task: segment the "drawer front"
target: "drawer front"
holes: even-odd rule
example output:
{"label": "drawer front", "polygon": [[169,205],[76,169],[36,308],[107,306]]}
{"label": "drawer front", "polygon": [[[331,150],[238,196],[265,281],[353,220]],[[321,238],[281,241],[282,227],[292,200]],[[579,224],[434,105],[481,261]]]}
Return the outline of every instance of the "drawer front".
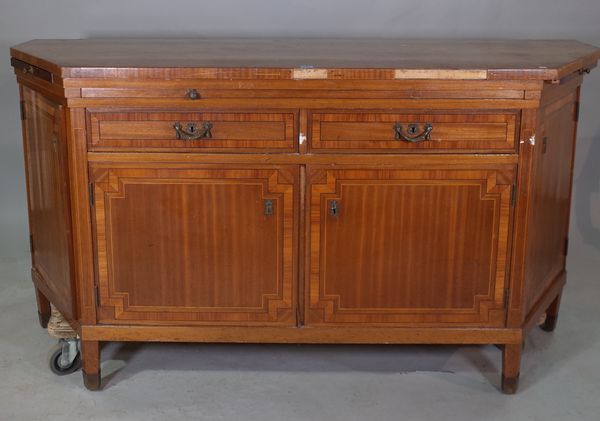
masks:
{"label": "drawer front", "polygon": [[311,149],[318,151],[353,152],[357,150],[385,153],[415,150],[421,152],[427,151],[450,150],[469,152],[477,151],[496,152],[514,152],[518,119],[516,113],[420,113],[380,112],[342,112],[315,113],[311,114]]}
{"label": "drawer front", "polygon": [[157,111],[89,111],[88,116],[88,149],[93,151],[130,150],[142,151],[167,149],[184,152],[199,150],[206,152],[238,151],[249,152],[292,152],[296,150],[294,139],[296,112],[242,112],[220,111],[169,112]]}

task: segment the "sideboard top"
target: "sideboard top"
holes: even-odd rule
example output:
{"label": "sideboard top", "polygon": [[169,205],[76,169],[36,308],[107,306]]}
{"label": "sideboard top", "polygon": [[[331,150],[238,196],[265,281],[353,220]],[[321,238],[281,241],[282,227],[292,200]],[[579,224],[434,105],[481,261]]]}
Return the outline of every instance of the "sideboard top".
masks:
{"label": "sideboard top", "polygon": [[34,40],[12,47],[11,52],[12,57],[39,67],[63,78],[80,77],[116,78],[133,76],[150,78],[183,77],[294,79],[501,79],[556,80],[576,71],[594,67],[600,56],[600,48],[573,40],[412,40],[390,39],[284,39],[249,38],[243,39],[221,38],[185,39],[161,38],[116,39],[102,39]]}

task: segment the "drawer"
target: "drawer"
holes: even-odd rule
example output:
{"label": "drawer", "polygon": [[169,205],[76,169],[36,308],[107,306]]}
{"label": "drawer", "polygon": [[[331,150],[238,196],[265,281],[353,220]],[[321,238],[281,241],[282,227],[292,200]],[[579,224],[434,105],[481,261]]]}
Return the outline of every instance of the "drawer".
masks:
{"label": "drawer", "polygon": [[92,151],[121,151],[126,150],[143,151],[168,149],[174,151],[188,152],[200,150],[208,152],[292,152],[296,150],[295,131],[296,113],[292,111],[268,112],[196,111],[191,112],[143,111],[88,111],[88,149]]}
{"label": "drawer", "polygon": [[500,113],[450,113],[446,111],[442,113],[362,112],[341,112],[320,112],[311,114],[311,133],[310,146],[312,150],[317,151],[355,152],[357,150],[385,153],[417,150],[421,152],[426,151],[450,150],[458,152],[515,152],[516,146],[515,140],[518,120],[517,113],[512,112]]}

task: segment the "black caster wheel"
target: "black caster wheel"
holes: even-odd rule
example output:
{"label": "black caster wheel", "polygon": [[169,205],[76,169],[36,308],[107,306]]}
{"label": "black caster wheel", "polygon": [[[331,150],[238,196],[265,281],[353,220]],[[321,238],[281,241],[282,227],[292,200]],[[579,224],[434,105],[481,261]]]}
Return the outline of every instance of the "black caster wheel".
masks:
{"label": "black caster wheel", "polygon": [[79,370],[81,367],[81,359],[80,354],[81,353],[77,352],[74,358],[70,361],[69,356],[63,357],[64,346],[59,346],[52,354],[50,358],[49,363],[50,368],[53,373],[60,376],[67,375]]}

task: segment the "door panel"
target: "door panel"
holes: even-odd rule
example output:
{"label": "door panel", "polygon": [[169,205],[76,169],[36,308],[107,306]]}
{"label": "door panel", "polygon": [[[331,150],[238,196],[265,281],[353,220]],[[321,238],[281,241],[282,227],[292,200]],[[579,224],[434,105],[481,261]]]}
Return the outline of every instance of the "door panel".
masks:
{"label": "door panel", "polygon": [[91,176],[94,183],[95,199],[94,210],[100,304],[100,321],[109,322],[133,321],[160,322],[180,321],[239,324],[256,323],[295,325],[294,285],[294,236],[295,216],[293,211],[297,168],[244,169],[208,166],[191,168],[177,167],[164,168],[114,167],[99,165],[92,167]]}
{"label": "door panel", "polygon": [[28,87],[22,86],[22,99],[24,103],[25,119],[23,123],[29,211],[30,231],[32,238],[32,274],[34,281],[55,307],[68,319],[74,319],[73,281],[72,277],[70,248],[71,234],[68,189],[68,174],[66,158],[66,147],[62,124],[62,107]]}
{"label": "door panel", "polygon": [[498,326],[504,323],[504,294],[511,212],[510,201],[514,172],[513,166],[498,170],[367,170],[314,167],[309,171],[310,229],[310,273],[308,283],[308,323],[408,323],[438,324],[447,322]]}

